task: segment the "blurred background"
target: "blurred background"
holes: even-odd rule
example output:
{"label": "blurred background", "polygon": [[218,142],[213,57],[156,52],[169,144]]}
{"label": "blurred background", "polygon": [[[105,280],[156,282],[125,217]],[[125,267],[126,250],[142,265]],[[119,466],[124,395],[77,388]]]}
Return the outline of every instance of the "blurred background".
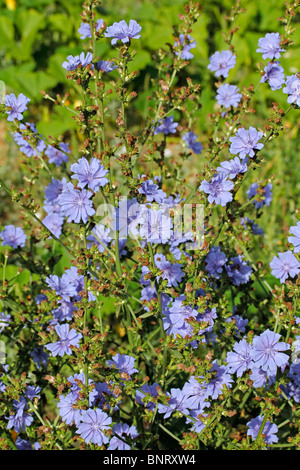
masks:
{"label": "blurred background", "polygon": [[[68,54],[75,55],[83,51],[83,42],[78,31],[81,22],[82,0],[0,0],[0,80],[5,81],[7,93],[23,93],[31,99],[27,120],[34,122],[42,135],[55,137],[62,135],[69,141],[75,153],[82,138],[78,133],[71,112],[60,107],[53,107],[53,103],[42,96],[41,89],[53,96],[70,92],[69,100],[72,106],[80,103],[80,94],[75,84],[65,79],[65,70],[61,67]],[[135,19],[142,27],[142,38],[133,44],[138,53],[130,67],[139,72],[131,86],[138,94],[127,122],[133,131],[144,121],[149,104],[147,98],[151,85],[151,79],[156,73],[152,57],[154,52],[168,42],[172,43],[173,24],[180,24],[178,16],[183,10],[186,0],[103,0],[96,18],[103,18],[108,26],[115,21]],[[300,113],[293,109],[286,119],[287,132],[279,138],[269,143],[265,155],[266,162],[259,174],[253,176],[262,180],[274,175],[273,188],[273,201],[270,208],[266,209],[260,225],[264,228],[270,249],[280,249],[280,245],[286,241],[289,226],[296,223],[300,196],[299,166],[300,162],[299,129]],[[228,0],[207,0],[202,2],[202,13],[191,34],[198,46],[192,50],[194,57],[183,73],[183,77],[190,76],[193,81],[202,85],[202,105],[195,130],[205,147],[210,131],[207,115],[215,110],[215,79],[207,69],[209,57],[214,51],[228,48],[223,39],[223,32],[227,27],[225,18],[235,2]],[[256,52],[258,40],[268,32],[284,32],[276,19],[284,15],[285,1],[271,0],[264,2],[257,0],[248,0],[241,3],[247,11],[238,17],[236,24],[240,28],[233,41],[237,56],[237,65],[230,73],[228,81],[241,87],[257,84],[261,79],[256,64],[262,61],[261,55]],[[22,183],[22,176],[19,165],[20,155],[16,146],[7,131],[7,123],[3,120],[0,124],[0,173],[10,185]],[[276,101],[280,107],[287,109],[287,96],[280,91],[272,91],[266,83],[258,89],[254,104],[257,114],[249,118],[256,127],[263,126],[271,115],[272,102]],[[300,24],[299,15],[294,18],[294,25],[298,28],[293,36],[294,44],[283,56],[281,62],[287,76],[300,71]],[[17,217],[8,200],[2,197],[0,201],[1,224],[7,223]],[[105,60],[115,55],[109,40],[98,41],[98,55]],[[116,100],[113,95],[109,104],[110,113],[113,117],[117,107]],[[195,173],[194,163],[186,168],[186,172]],[[114,79],[116,71],[106,75],[108,80]],[[179,136],[170,138],[170,144],[175,143]]]}

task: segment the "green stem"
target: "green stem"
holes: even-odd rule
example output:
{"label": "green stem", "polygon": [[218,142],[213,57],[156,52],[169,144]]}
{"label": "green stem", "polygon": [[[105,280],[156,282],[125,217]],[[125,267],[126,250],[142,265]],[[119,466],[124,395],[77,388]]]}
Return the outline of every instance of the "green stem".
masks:
{"label": "green stem", "polygon": [[[15,201],[16,202],[32,217],[45,229],[48,231],[52,238],[60,244],[63,248],[67,250],[68,253],[73,254],[72,250],[71,250],[58,238],[51,232],[49,230],[44,224],[36,215],[34,212],[24,205],[19,201]],[[10,196],[13,201],[15,200],[14,199],[12,193],[1,178],[0,179],[0,187],[4,187],[3,188]]]}

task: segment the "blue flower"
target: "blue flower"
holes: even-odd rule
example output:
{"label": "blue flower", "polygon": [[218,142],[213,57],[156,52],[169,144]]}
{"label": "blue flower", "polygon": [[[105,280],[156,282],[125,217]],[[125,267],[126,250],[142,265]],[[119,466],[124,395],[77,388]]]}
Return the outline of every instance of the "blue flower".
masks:
{"label": "blue flower", "polygon": [[290,227],[289,231],[293,236],[288,237],[288,242],[294,245],[294,253],[299,253],[300,251],[300,222],[298,222],[296,226],[294,226]]}
{"label": "blue flower", "polygon": [[197,409],[199,415],[205,408],[211,406],[208,400],[209,394],[207,390],[207,383],[200,377],[191,376],[188,381],[183,387],[182,391],[188,399],[188,404],[189,408],[193,409]]}
{"label": "blue flower", "polygon": [[272,184],[270,183],[263,187],[259,188],[259,184],[256,182],[251,185],[247,191],[247,195],[249,200],[252,198],[256,198],[254,197],[257,196],[259,197],[257,199],[253,199],[252,203],[253,203],[256,209],[262,208],[264,205],[269,206],[272,200],[273,195],[272,192]]}
{"label": "blue flower", "polygon": [[[180,43],[183,47],[181,52],[177,52],[177,50],[175,53],[177,56],[180,55],[180,59],[185,60],[189,60],[193,58],[195,56],[189,50],[196,47],[196,43],[194,39],[189,34],[185,36],[184,34],[180,34],[179,37],[179,41]],[[174,46],[174,47],[178,47],[179,45],[177,41],[175,41]]]}
{"label": "blue flower", "polygon": [[170,392],[171,393],[167,393],[169,400],[167,405],[161,404],[158,405],[158,413],[163,414],[164,414],[164,419],[165,419],[169,418],[174,411],[179,411],[185,414],[189,414],[187,398],[185,394],[181,389],[177,388],[172,388]]}
{"label": "blue flower", "polygon": [[260,150],[265,146],[258,141],[263,137],[263,132],[259,132],[254,128],[250,126],[248,130],[241,128],[236,132],[235,136],[230,138],[231,145],[229,150],[231,154],[238,155],[242,158],[246,157],[248,154],[251,159],[255,154],[255,150]]}
{"label": "blue flower", "polygon": [[0,315],[0,333],[2,333],[4,329],[8,326],[11,321],[11,316],[10,314],[6,314],[3,312],[1,312]]}
{"label": "blue flower", "polygon": [[125,20],[121,20],[120,22],[114,22],[112,26],[108,26],[104,36],[110,38],[114,38],[110,41],[112,45],[116,44],[119,39],[124,43],[131,42],[129,41],[133,38],[137,39],[141,37],[140,32],[142,28],[136,21],[131,19],[128,26]]}
{"label": "blue flower", "polygon": [[189,305],[184,304],[185,299],[185,295],[181,295],[173,301],[170,307],[164,309],[163,313],[164,317],[163,320],[164,328],[168,335],[173,335],[175,339],[177,335],[179,335],[184,338],[193,334],[193,328],[188,321],[188,319],[197,319],[198,311],[194,309]]}
{"label": "blue flower", "polygon": [[285,83],[286,87],[283,88],[283,93],[289,94],[288,95],[287,102],[290,103],[294,103],[298,106],[300,106],[300,79],[297,73],[296,75],[289,76],[286,78],[286,82]]}
{"label": "blue flower", "polygon": [[226,255],[222,252],[219,246],[213,246],[206,257],[205,261],[206,265],[206,269],[210,275],[217,279],[219,279],[223,270],[223,266],[227,263],[227,259]]}
{"label": "blue flower", "polygon": [[[264,439],[267,444],[270,444],[278,442],[278,437],[275,435],[278,431],[278,427],[274,424],[269,421],[266,421],[266,423],[263,429],[262,434]],[[264,417],[262,416],[263,417],[257,416],[259,417],[254,418],[248,422],[246,424],[248,428],[247,433],[248,436],[252,436],[252,439],[255,441],[257,437],[263,422]]]}
{"label": "blue flower", "polygon": [[228,77],[229,71],[235,66],[236,62],[236,57],[232,52],[228,50],[226,50],[219,52],[220,51],[215,52],[210,58],[210,63],[207,68],[213,72],[215,72],[215,77],[223,76],[224,78]]}
{"label": "blue flower", "polygon": [[238,255],[238,256],[230,258],[229,263],[231,264],[226,265],[225,268],[230,279],[232,280],[233,284],[237,286],[248,282],[250,277],[252,273],[252,271],[251,267],[246,264],[243,260],[243,256]]}
{"label": "blue flower", "polygon": [[267,329],[260,335],[253,338],[253,342],[252,347],[250,351],[250,357],[253,361],[255,367],[259,367],[264,371],[270,376],[276,375],[278,366],[283,371],[289,360],[289,356],[281,352],[290,349],[290,345],[284,342],[279,342],[281,335],[272,331]]}
{"label": "blue flower", "polygon": [[141,210],[136,222],[140,224],[139,234],[142,239],[148,242],[155,243],[167,243],[170,238],[172,234],[172,221],[170,215],[164,210],[159,210],[148,208],[146,204],[142,206],[140,206]]}
{"label": "blue flower", "polygon": [[26,242],[27,237],[22,228],[20,227],[16,227],[13,225],[7,225],[0,234],[0,236],[2,240],[2,246],[9,246],[15,249],[19,247],[24,247]]}
{"label": "blue flower", "polygon": [[220,173],[211,179],[211,182],[207,182],[205,179],[200,185],[199,190],[204,192],[209,195],[208,198],[209,203],[214,203],[218,205],[224,206],[231,201],[233,197],[230,191],[234,188],[233,182],[227,179],[227,175],[223,173]]}
{"label": "blue flower", "polygon": [[77,186],[82,189],[86,186],[94,192],[99,191],[100,187],[102,187],[110,181],[105,177],[108,172],[100,162],[97,158],[92,158],[89,162],[84,156],[78,160],[78,162],[71,165],[70,169],[73,173],[72,178],[77,179],[78,181]]}
{"label": "blue flower", "polygon": [[227,369],[230,374],[236,373],[237,377],[241,377],[245,371],[249,368],[249,364],[251,363],[250,353],[251,347],[249,343],[244,339],[239,342],[236,342],[233,347],[233,352],[229,351],[226,358],[227,362]]}
{"label": "blue flower", "polygon": [[199,142],[197,142],[197,138],[198,136],[191,131],[190,131],[188,132],[187,132],[183,135],[182,140],[186,143],[187,147],[191,149],[195,154],[199,154],[202,152],[203,148],[202,144]]}
{"label": "blue flower", "polygon": [[214,377],[210,381],[207,386],[207,393],[214,401],[223,391],[224,385],[230,388],[233,381],[230,375],[227,370],[227,367],[224,365],[219,366],[215,359],[212,364],[213,364],[212,371],[214,373]]}
{"label": "blue flower", "polygon": [[93,57],[92,53],[88,52],[86,54],[83,52],[79,55],[73,56],[71,55],[67,56],[67,60],[63,62],[62,67],[69,71],[76,70],[81,64],[81,67],[85,67],[91,63],[93,59]]}
{"label": "blue flower", "polygon": [[8,419],[7,429],[14,428],[17,434],[22,431],[26,432],[26,427],[30,426],[34,419],[31,414],[27,412],[28,408],[27,402],[24,397],[20,397],[20,401],[14,400],[13,402],[13,406],[16,412],[14,415],[10,415]]}
{"label": "blue flower", "polygon": [[66,188],[59,197],[59,204],[61,208],[62,213],[67,217],[68,217],[67,221],[70,222],[75,221],[73,222],[77,223],[81,222],[86,223],[89,217],[95,214],[95,209],[93,208],[93,204],[90,199],[92,196],[92,192],[84,189],[80,191],[81,190],[76,190],[72,184],[68,183]]}
{"label": "blue flower", "polygon": [[159,188],[157,184],[153,183],[153,180],[147,179],[147,180],[143,181],[138,191],[139,194],[145,194],[146,196],[146,201],[148,202],[152,202],[154,201],[158,203],[162,203],[166,195],[164,191],[160,189]]}
{"label": "blue flower", "polygon": [[76,330],[72,328],[70,330],[69,324],[58,324],[55,326],[55,330],[60,340],[55,343],[50,343],[45,345],[46,349],[50,351],[54,357],[58,355],[63,357],[65,354],[70,355],[72,354],[72,350],[69,346],[79,347],[79,342],[82,337],[82,334],[77,332]]}
{"label": "blue flower", "polygon": [[113,239],[109,237],[110,229],[106,228],[102,225],[101,224],[97,224],[93,229],[90,235],[87,236],[87,240],[88,240],[92,243],[88,243],[87,246],[89,249],[94,243],[98,248],[100,253],[103,253],[105,250],[105,246]]}
{"label": "blue flower", "polygon": [[176,263],[173,264],[167,260],[165,256],[161,254],[156,254],[154,258],[156,267],[163,272],[159,275],[163,280],[167,280],[167,286],[172,287],[177,287],[181,280],[184,275],[181,269],[182,264]]}
{"label": "blue flower", "polygon": [[60,399],[57,405],[59,409],[59,414],[62,418],[62,421],[69,425],[73,425],[75,423],[77,426],[80,422],[81,414],[81,410],[73,406],[76,404],[77,398],[78,397],[74,398],[71,393],[65,396],[62,395],[58,398]]}
{"label": "blue flower", "polygon": [[108,73],[116,69],[117,68],[117,64],[116,66],[113,61],[109,60],[105,61],[103,60],[101,60],[97,62],[96,67],[98,70],[103,72]]}
{"label": "blue flower", "polygon": [[31,351],[30,356],[32,357],[33,361],[37,366],[38,370],[39,369],[43,366],[42,365],[46,366],[48,362],[49,356],[49,354],[48,354],[44,351],[42,346],[37,346]]}
{"label": "blue flower", "polygon": [[[32,147],[32,145],[23,137],[23,133],[19,132],[15,132],[13,136],[16,143],[19,147],[21,152],[25,154],[27,157],[38,156],[38,152],[40,154],[45,150],[46,146],[45,142],[41,139],[38,140],[36,144],[36,149]],[[26,122],[25,126],[22,122],[19,127],[20,130],[26,130],[29,128],[36,139],[40,137],[37,133],[36,126],[32,123]]]}
{"label": "blue flower", "polygon": [[258,224],[254,223],[252,220],[247,217],[243,217],[245,218],[241,218],[240,224],[246,229],[250,226],[251,230],[254,235],[263,235],[264,233],[263,229],[258,226]]}
{"label": "blue flower", "polygon": [[155,382],[156,383],[154,383],[150,385],[147,383],[142,386],[139,390],[137,390],[135,398],[137,402],[138,403],[147,407],[148,409],[152,411],[155,409],[156,405],[156,401],[151,401],[151,398],[149,401],[145,399],[146,395],[150,395],[152,397],[156,399],[159,395],[159,391],[161,391],[161,388],[159,384]]}
{"label": "blue flower", "polygon": [[117,353],[112,359],[107,361],[108,366],[113,366],[118,370],[120,374],[127,374],[129,377],[133,374],[138,372],[138,369],[134,368],[135,358],[128,355],[124,354]]}
{"label": "blue flower", "polygon": [[158,124],[160,124],[155,128],[154,133],[154,135],[156,135],[160,133],[165,133],[163,134],[167,135],[171,133],[176,133],[177,128],[178,124],[177,122],[174,122],[174,116],[169,116],[164,119],[159,120]]}
{"label": "blue flower", "polygon": [[64,222],[63,216],[58,213],[53,212],[55,213],[49,214],[42,220],[43,223],[53,235],[59,238],[62,232],[63,220]]}
{"label": "blue flower", "polygon": [[87,444],[91,442],[92,443],[100,446],[109,442],[109,438],[105,435],[105,431],[110,429],[110,425],[112,424],[112,418],[107,415],[106,413],[99,409],[94,410],[92,409],[82,410],[79,424],[77,426],[77,431],[80,436],[84,439]]}
{"label": "blue flower", "polygon": [[274,58],[278,59],[279,58],[281,54],[279,53],[284,52],[286,51],[280,47],[281,38],[278,32],[276,33],[267,33],[264,37],[259,39],[258,43],[258,47],[256,51],[262,53],[262,55],[263,59],[267,59],[267,58],[272,60]]}
{"label": "blue flower", "polygon": [[20,93],[17,98],[12,92],[12,94],[6,95],[5,98],[5,104],[9,109],[5,112],[8,114],[7,121],[14,121],[14,119],[21,120],[23,119],[23,114],[21,114],[27,110],[27,105],[30,100],[30,99],[26,97],[23,93]]}
{"label": "blue flower", "polygon": [[[79,30],[78,28],[78,33],[82,35],[80,37],[81,39],[92,38],[91,28],[89,23],[81,23]],[[102,19],[98,19],[96,23],[95,28],[96,32],[98,32],[102,26],[104,22],[104,20]]]}
{"label": "blue flower", "polygon": [[239,93],[239,89],[234,85],[230,85],[227,83],[220,86],[217,91],[216,99],[219,105],[226,107],[224,108],[229,108],[230,106],[237,107],[242,97],[242,93]]}
{"label": "blue flower", "polygon": [[237,156],[236,157],[228,161],[221,162],[219,167],[215,170],[219,173],[222,173],[228,176],[229,179],[233,179],[239,174],[245,173],[247,170],[247,165],[248,159],[247,157],[242,160]]}
{"label": "blue flower", "polygon": [[69,145],[66,143],[61,142],[59,145],[59,149],[52,146],[53,145],[48,145],[45,151],[45,155],[48,157],[49,163],[54,163],[57,167],[61,165],[63,162],[67,162],[69,158],[67,154],[70,153]]}
{"label": "blue flower", "polygon": [[278,256],[274,256],[273,260],[269,263],[272,270],[271,273],[273,276],[280,280],[281,283],[284,283],[288,277],[292,278],[298,275],[300,271],[300,264],[296,258],[291,251],[286,251],[288,252],[278,253]]}
{"label": "blue flower", "polygon": [[263,83],[267,81],[269,83],[270,87],[273,91],[281,88],[282,86],[285,82],[285,76],[283,67],[282,67],[278,61],[273,61],[275,62],[269,62],[265,68],[264,69],[264,74],[259,82]]}
{"label": "blue flower", "polygon": [[235,286],[240,286],[238,285],[244,284],[248,282],[252,273],[252,268],[245,263],[242,258],[244,258],[240,255],[238,255],[238,256],[230,258],[229,263],[231,263],[225,266],[225,267],[227,274],[232,281]]}
{"label": "blue flower", "polygon": [[[125,443],[124,440],[126,440],[126,436],[128,436],[131,440],[136,439],[139,435],[135,426],[134,425],[130,426],[126,423],[118,423],[113,425],[112,429],[113,433],[111,439],[109,443],[108,450],[129,450],[131,449],[130,445]],[[119,435],[123,439],[123,440],[119,439]]]}

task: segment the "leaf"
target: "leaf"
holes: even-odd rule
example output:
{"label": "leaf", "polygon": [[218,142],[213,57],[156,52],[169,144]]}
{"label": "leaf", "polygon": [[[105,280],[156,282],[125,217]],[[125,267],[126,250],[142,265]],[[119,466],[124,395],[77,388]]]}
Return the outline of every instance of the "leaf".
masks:
{"label": "leaf", "polygon": [[5,99],[6,89],[5,83],[2,81],[0,81],[0,103],[4,103]]}

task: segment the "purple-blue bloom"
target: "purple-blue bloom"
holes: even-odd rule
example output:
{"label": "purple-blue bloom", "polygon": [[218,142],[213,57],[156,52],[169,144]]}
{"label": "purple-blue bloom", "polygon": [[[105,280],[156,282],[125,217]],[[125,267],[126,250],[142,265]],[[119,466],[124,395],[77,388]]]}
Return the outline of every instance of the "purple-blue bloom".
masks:
{"label": "purple-blue bloom", "polygon": [[20,227],[16,227],[13,225],[7,225],[0,234],[0,236],[2,240],[2,246],[9,246],[15,249],[19,247],[24,247],[27,237],[22,228]]}
{"label": "purple-blue bloom", "polygon": [[110,229],[106,228],[102,225],[101,224],[97,224],[93,229],[90,235],[87,236],[87,241],[88,239],[90,243],[86,244],[89,249],[93,244],[97,245],[99,252],[102,253],[105,251],[105,248],[112,239],[113,238],[109,237]]}
{"label": "purple-blue bloom", "polygon": [[163,312],[163,322],[164,328],[168,335],[173,335],[175,339],[178,334],[182,337],[191,336],[193,333],[193,328],[187,320],[192,319],[197,319],[198,311],[194,309],[190,306],[183,303],[185,300],[185,295],[181,295],[174,300],[169,308],[165,308]]}
{"label": "purple-blue bloom", "polygon": [[230,389],[233,381],[230,374],[229,374],[225,365],[219,366],[215,359],[213,362],[212,372],[216,372],[213,379],[211,379],[207,386],[207,393],[213,400],[217,398],[223,391],[224,385]]}
{"label": "purple-blue bloom", "polygon": [[22,431],[26,432],[26,427],[30,426],[34,419],[31,414],[27,412],[28,406],[27,402],[25,398],[21,396],[19,401],[15,400],[13,402],[13,406],[16,412],[14,415],[10,415],[8,419],[7,429],[13,428],[18,434]]}
{"label": "purple-blue bloom", "polygon": [[294,74],[296,75],[289,76],[286,78],[285,85],[286,85],[283,89],[283,93],[289,94],[288,95],[287,102],[291,104],[294,103],[298,106],[300,106],[300,81],[299,74]]}
{"label": "purple-blue bloom", "polygon": [[275,62],[269,62],[265,68],[264,69],[264,74],[261,79],[260,83],[268,82],[270,86],[270,87],[273,91],[276,90],[280,89],[285,82],[285,76],[283,67],[282,67],[278,61],[273,61]]}
{"label": "purple-blue bloom", "polygon": [[171,393],[167,393],[169,400],[167,405],[161,404],[158,405],[158,413],[163,414],[164,414],[164,419],[165,419],[169,418],[174,411],[180,411],[185,414],[189,414],[188,405],[188,401],[186,396],[182,390],[178,388],[172,388],[170,392]]}
{"label": "purple-blue bloom", "polygon": [[59,409],[59,414],[62,418],[62,421],[69,425],[73,425],[74,423],[77,425],[79,424],[81,416],[81,410],[73,406],[76,404],[77,398],[73,397],[71,393],[70,393],[64,397],[62,394],[59,398],[61,398],[60,399],[57,405]]}
{"label": "purple-blue bloom", "polygon": [[244,284],[248,282],[252,273],[252,268],[243,260],[243,256],[239,255],[238,256],[230,258],[229,263],[225,267],[227,274],[232,281],[235,286],[239,286],[240,284]]}
{"label": "purple-blue bloom", "polygon": [[59,204],[61,208],[63,215],[67,217],[68,222],[73,222],[77,223],[81,222],[86,223],[89,217],[95,214],[95,209],[93,208],[93,204],[90,198],[93,196],[92,192],[85,189],[81,190],[76,190],[71,183],[67,183],[67,188],[63,190],[63,191],[59,197]]}
{"label": "purple-blue bloom", "polygon": [[199,154],[201,153],[203,149],[203,144],[202,146],[201,142],[197,141],[198,136],[191,131],[190,131],[188,132],[187,132],[183,135],[182,140],[186,143],[187,147],[191,149],[195,154]]}
{"label": "purple-blue bloom", "polygon": [[110,181],[105,177],[108,172],[100,162],[97,158],[92,158],[89,162],[84,156],[75,163],[71,165],[70,169],[73,173],[72,178],[77,179],[78,181],[77,186],[82,189],[86,186],[94,192],[99,191],[100,187],[102,187]]}
{"label": "purple-blue bloom", "polygon": [[[196,43],[195,40],[188,34],[186,37],[184,34],[180,34],[179,37],[179,41],[182,46],[183,44],[183,48],[181,52],[175,52],[176,56],[180,55],[180,59],[185,60],[189,60],[193,58],[195,56],[189,50],[196,47]],[[179,45],[177,41],[175,41],[174,46],[175,48]]]}
{"label": "purple-blue bloom", "polygon": [[300,222],[298,222],[296,226],[294,226],[290,227],[289,232],[294,236],[289,236],[288,238],[288,242],[294,245],[294,253],[299,253],[300,251]]}
{"label": "purple-blue bloom", "polygon": [[116,69],[117,68],[117,64],[116,66],[113,61],[109,60],[105,61],[103,60],[101,60],[97,62],[96,67],[98,70],[103,72],[108,73]]}
{"label": "purple-blue bloom", "polygon": [[282,371],[289,362],[289,356],[281,352],[290,349],[290,345],[284,342],[279,342],[281,335],[272,331],[267,329],[260,335],[253,338],[253,342],[252,347],[250,351],[250,356],[254,363],[254,367],[260,367],[263,371],[267,372],[269,376],[276,375],[278,366]]}
{"label": "purple-blue bloom", "polygon": [[49,354],[44,351],[42,346],[37,346],[31,351],[30,356],[32,357],[33,361],[37,366],[38,370],[39,369],[43,366],[42,365],[46,366],[48,362],[49,356]]}
{"label": "purple-blue bloom", "polygon": [[280,47],[281,38],[278,32],[276,33],[267,33],[264,37],[259,39],[258,43],[258,47],[256,51],[262,53],[263,60],[264,59],[271,59],[271,60],[275,58],[279,60],[281,53],[286,51]]}
{"label": "purple-blue bloom", "polygon": [[[270,444],[278,442],[278,438],[276,435],[278,428],[277,426],[269,421],[266,421],[266,423],[263,429],[262,433],[264,437],[265,443]],[[252,436],[252,438],[254,441],[257,437],[263,422],[263,415],[262,417],[258,416],[259,417],[254,418],[248,422],[247,423],[248,428],[247,433],[248,436]]]}
{"label": "purple-blue bloom", "polygon": [[178,124],[177,122],[174,122],[174,116],[169,116],[164,119],[159,120],[158,124],[160,124],[155,128],[154,133],[154,135],[156,135],[160,133],[165,133],[163,134],[167,135],[171,133],[176,133],[177,128]]}
{"label": "purple-blue bloom", "polygon": [[220,52],[219,51],[215,52],[210,58],[210,63],[207,68],[213,72],[215,72],[215,77],[223,76],[224,78],[228,77],[229,71],[231,69],[235,66],[236,62],[236,57],[231,51],[227,50],[224,50]]}
{"label": "purple-blue bloom", "polygon": [[247,170],[247,165],[248,159],[247,157],[242,160],[237,156],[232,159],[228,161],[225,161],[220,163],[220,167],[217,167],[216,171],[219,173],[222,173],[228,176],[229,179],[233,179],[239,174],[245,173]]}
{"label": "purple-blue bloom", "polygon": [[99,409],[94,410],[92,409],[88,409],[86,410],[82,410],[79,424],[77,426],[77,431],[80,436],[84,439],[87,444],[91,442],[92,443],[100,446],[109,442],[109,438],[105,435],[104,431],[110,429],[110,425],[112,424],[112,418],[107,415],[106,413]]}
{"label": "purple-blue bloom", "polygon": [[256,209],[262,208],[264,205],[269,206],[272,200],[273,195],[272,192],[272,184],[270,183],[263,187],[264,188],[259,189],[259,184],[256,182],[251,185],[247,191],[247,195],[249,200],[254,197],[258,195],[258,199],[253,199],[252,203],[253,203]]}
{"label": "purple-blue bloom", "polygon": [[112,359],[107,361],[108,366],[113,366],[118,370],[120,374],[123,373],[127,374],[130,376],[133,374],[138,372],[138,369],[134,368],[135,358],[128,355],[124,354],[117,353]]}
{"label": "purple-blue bloom", "polygon": [[27,110],[27,105],[30,100],[30,99],[26,97],[23,93],[20,93],[17,98],[12,92],[12,94],[6,95],[5,98],[5,104],[9,109],[5,112],[8,114],[7,121],[14,121],[14,119],[21,120],[23,119],[23,114],[21,114]]}
{"label": "purple-blue bloom", "polygon": [[0,315],[0,333],[4,332],[3,331],[8,325],[11,321],[11,316],[10,314],[6,314],[3,312],[1,312]]}
{"label": "purple-blue bloom", "polygon": [[133,38],[137,39],[141,37],[140,32],[142,28],[136,21],[131,19],[128,26],[125,20],[121,20],[120,22],[114,22],[112,26],[108,26],[104,36],[109,38],[113,38],[110,44],[115,45],[119,39],[124,43],[131,42],[129,41]]}
{"label": "purple-blue bloom", "polygon": [[153,184],[153,180],[148,179],[144,181],[143,181],[140,188],[138,189],[138,193],[141,194],[145,194],[146,196],[146,201],[149,202],[153,202],[162,203],[164,199],[166,196],[165,192],[161,189],[159,189],[158,185],[154,183]]}
{"label": "purple-blue bloom", "polygon": [[77,332],[76,330],[72,328],[70,330],[69,324],[58,324],[54,327],[59,338],[59,340],[55,343],[50,343],[45,345],[46,349],[50,351],[54,357],[58,355],[63,357],[65,354],[70,355],[72,354],[72,350],[69,346],[79,347],[79,342],[82,337],[82,334]]}
{"label": "purple-blue bloom", "polygon": [[227,261],[227,259],[226,255],[222,252],[219,246],[213,246],[209,252],[205,260],[206,265],[206,269],[210,275],[217,279],[219,279],[221,274],[223,271],[223,267]]}
{"label": "purple-blue bloom", "polygon": [[207,383],[203,380],[199,381],[198,379],[203,379],[200,377],[190,376],[189,380],[184,384],[182,391],[188,399],[188,407],[191,409],[197,409],[199,414],[206,408],[210,406],[208,399]]}
{"label": "purple-blue bloom", "polygon": [[234,85],[231,85],[227,83],[225,83],[218,88],[217,92],[216,99],[219,105],[226,107],[224,108],[229,108],[230,106],[237,107],[242,97],[242,95],[243,94],[239,93],[239,89]]}
{"label": "purple-blue bloom", "polygon": [[227,203],[231,201],[233,197],[230,191],[234,188],[234,183],[227,179],[227,175],[223,173],[220,173],[213,177],[210,183],[205,180],[200,184],[199,190],[204,192],[209,195],[208,198],[209,203],[214,203],[220,205],[224,207]]}
{"label": "purple-blue bloom", "polygon": [[61,214],[57,213],[53,212],[55,213],[49,214],[42,220],[43,223],[53,235],[59,238],[62,232],[63,221],[64,221],[63,217]]}
{"label": "purple-blue bloom", "polygon": [[161,388],[159,384],[155,382],[156,383],[154,383],[150,385],[147,383],[143,385],[140,389],[141,390],[137,390],[135,398],[137,402],[138,403],[145,406],[150,410],[154,410],[156,406],[156,403],[150,400],[149,401],[145,400],[146,395],[149,395],[154,398],[157,398],[159,394],[159,390],[161,390]]}
{"label": "purple-blue bloom", "polygon": [[93,57],[92,53],[88,52],[86,54],[83,52],[79,54],[81,55],[72,56],[72,55],[67,56],[67,60],[63,62],[62,67],[66,69],[68,71],[76,70],[79,66],[84,67],[92,63]]}
{"label": "purple-blue bloom", "polygon": [[236,342],[233,347],[233,352],[229,351],[226,358],[227,362],[227,369],[230,374],[236,373],[237,377],[241,377],[245,371],[249,368],[249,365],[251,361],[250,354],[251,347],[249,343],[244,339],[239,342]]}
{"label": "purple-blue bloom", "polygon": [[159,275],[163,280],[167,280],[167,286],[172,287],[178,287],[178,285],[181,281],[184,276],[184,274],[181,268],[182,264],[176,263],[172,264],[172,263],[168,261],[164,255],[157,254],[155,257],[155,266],[163,272]]}
{"label": "purple-blue bloom", "polygon": [[[81,36],[80,37],[81,39],[92,38],[91,28],[89,23],[81,23],[79,30],[78,28],[78,32]],[[96,23],[95,28],[96,32],[98,32],[102,26],[104,22],[104,20],[102,19],[98,19]]]}
{"label": "purple-blue bloom", "polygon": [[48,145],[48,146],[45,151],[45,155],[48,157],[49,163],[54,163],[57,167],[61,165],[63,162],[67,162],[69,158],[67,154],[71,152],[70,151],[68,143],[63,143],[62,141],[59,145],[59,149],[52,146],[53,145]]}
{"label": "purple-blue bloom", "polygon": [[[32,147],[32,145],[23,137],[23,133],[21,132],[16,132],[13,137],[16,143],[19,147],[21,152],[25,154],[27,157],[38,156],[38,152],[40,154],[45,150],[46,146],[45,142],[41,139],[38,140],[36,144],[36,149]],[[20,130],[25,130],[30,129],[36,138],[37,137],[41,137],[37,135],[37,131],[36,126],[32,123],[26,122],[25,125],[21,123],[19,127]]]}
{"label": "purple-blue bloom", "polygon": [[138,437],[139,435],[135,426],[134,425],[130,426],[126,423],[118,423],[113,425],[112,430],[113,432],[112,437],[109,443],[108,450],[131,450],[131,447],[118,437],[118,436],[122,437],[122,439],[126,440],[126,436],[127,436],[132,440]]}
{"label": "purple-blue bloom", "polygon": [[278,253],[278,256],[274,256],[273,260],[270,263],[271,270],[271,274],[275,277],[280,280],[281,283],[284,283],[288,277],[292,278],[298,275],[300,271],[300,264],[296,257],[295,257],[291,251],[286,251],[288,252]]}
{"label": "purple-blue bloom", "polygon": [[228,140],[232,143],[229,150],[231,154],[238,155],[242,158],[246,157],[248,154],[251,159],[255,154],[255,150],[260,150],[265,146],[258,141],[263,137],[263,132],[258,131],[253,127],[249,126],[249,131],[243,128],[239,128],[235,135]]}

